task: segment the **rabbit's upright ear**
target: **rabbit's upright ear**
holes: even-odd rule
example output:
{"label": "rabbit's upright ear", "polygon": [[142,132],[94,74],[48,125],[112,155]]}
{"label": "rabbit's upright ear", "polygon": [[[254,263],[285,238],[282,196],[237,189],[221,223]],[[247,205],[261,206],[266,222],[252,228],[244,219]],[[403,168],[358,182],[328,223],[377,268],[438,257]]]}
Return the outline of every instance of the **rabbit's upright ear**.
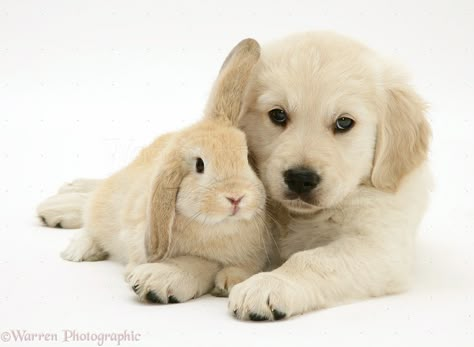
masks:
{"label": "rabbit's upright ear", "polygon": [[206,109],[206,118],[221,120],[236,125],[240,111],[243,95],[252,71],[260,56],[260,47],[257,41],[249,38],[243,40],[233,48],[225,60],[218,77],[213,87]]}
{"label": "rabbit's upright ear", "polygon": [[170,247],[172,234],[172,229],[175,221],[176,211],[176,202],[180,184],[185,174],[180,155],[177,150],[167,153],[165,162],[160,165],[159,171],[152,183],[147,215],[147,227],[145,241],[145,247],[147,251],[147,260],[151,262],[160,260],[166,257]]}

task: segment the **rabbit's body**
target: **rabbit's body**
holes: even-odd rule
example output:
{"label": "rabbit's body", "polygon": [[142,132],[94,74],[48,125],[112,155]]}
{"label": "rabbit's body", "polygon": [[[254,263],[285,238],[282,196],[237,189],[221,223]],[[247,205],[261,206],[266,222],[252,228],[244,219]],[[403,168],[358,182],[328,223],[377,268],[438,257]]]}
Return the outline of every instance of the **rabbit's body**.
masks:
{"label": "rabbit's body", "polygon": [[243,41],[234,49],[222,68],[201,122],[184,130],[162,136],[142,151],[131,164],[104,181],[95,182],[84,212],[84,231],[62,254],[65,259],[76,261],[102,260],[109,256],[127,264],[127,279],[141,300],[162,303],[182,302],[209,292],[213,287],[215,295],[226,295],[234,285],[262,270],[273,255],[270,235],[266,228],[264,187],[249,164],[245,134],[236,127],[242,96],[251,71],[259,58],[259,46],[253,39]]}
{"label": "rabbit's body", "polygon": [[158,138],[149,146],[141,151],[135,160],[121,170],[101,182],[91,194],[84,212],[84,228],[93,241],[98,246],[112,258],[126,264],[130,262],[141,263],[146,262],[145,246],[146,216],[149,197],[146,193],[155,178],[154,173],[157,160],[169,142],[173,134],[167,134]]}
{"label": "rabbit's body", "polygon": [[[147,259],[145,245],[147,210],[151,193],[150,188],[156,178],[156,173],[167,159],[167,146],[175,146],[175,140],[182,134],[168,134],[160,137],[142,151],[132,163],[109,178],[101,182],[91,196],[85,211],[85,228],[90,237],[102,251],[124,263],[144,263]],[[256,268],[262,268],[267,257],[260,256],[268,251],[265,249],[267,236],[264,229],[265,215],[263,208],[264,196],[263,188],[259,187],[259,201],[255,209],[255,214],[250,220],[230,219],[214,224],[205,223],[178,213],[175,218],[167,258],[183,255],[193,255],[217,261],[224,265],[238,265],[254,263]],[[236,132],[238,130],[229,128],[225,131]]]}
{"label": "rabbit's body", "polygon": [[[126,264],[129,282],[134,286],[141,280],[136,270],[143,263],[142,269],[173,263],[178,259],[180,269],[197,267],[206,272],[206,276],[202,276],[194,296],[208,292],[214,285],[216,295],[226,295],[233,285],[262,270],[272,255],[269,235],[266,229],[264,188],[247,161],[247,151],[244,133],[232,126],[209,120],[205,120],[183,131],[161,136],[141,152],[131,164],[100,183],[92,193],[85,210],[84,232],[62,253],[65,259],[76,261],[102,260],[109,256]],[[157,234],[157,249],[163,249],[158,258],[162,263],[146,264],[154,251],[152,230],[154,226],[165,231]],[[205,161],[205,172],[195,172],[196,158]],[[240,198],[237,211],[228,197]],[[169,236],[165,227],[167,223],[171,223]],[[150,291],[146,289],[143,295],[150,300],[147,296]],[[189,299],[181,296],[178,301]],[[173,268],[175,277],[178,270]]]}

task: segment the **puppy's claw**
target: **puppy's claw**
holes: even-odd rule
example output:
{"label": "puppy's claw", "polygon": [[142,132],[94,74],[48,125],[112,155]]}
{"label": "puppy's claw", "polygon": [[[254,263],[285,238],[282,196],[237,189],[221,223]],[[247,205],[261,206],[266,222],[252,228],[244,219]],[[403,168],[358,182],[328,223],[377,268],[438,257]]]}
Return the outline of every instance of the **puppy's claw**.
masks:
{"label": "puppy's claw", "polygon": [[263,315],[262,315],[255,313],[250,313],[249,315],[249,319],[253,321],[267,321],[269,318]]}
{"label": "puppy's claw", "polygon": [[159,296],[154,292],[153,291],[149,291],[146,295],[146,299],[148,302],[162,304],[163,302]]}
{"label": "puppy's claw", "polygon": [[179,303],[181,302],[174,296],[172,295],[168,297],[168,303],[172,304]]}
{"label": "puppy's claw", "polygon": [[286,317],[286,313],[280,311],[276,309],[273,309],[271,310],[274,320],[280,320],[285,318]]}

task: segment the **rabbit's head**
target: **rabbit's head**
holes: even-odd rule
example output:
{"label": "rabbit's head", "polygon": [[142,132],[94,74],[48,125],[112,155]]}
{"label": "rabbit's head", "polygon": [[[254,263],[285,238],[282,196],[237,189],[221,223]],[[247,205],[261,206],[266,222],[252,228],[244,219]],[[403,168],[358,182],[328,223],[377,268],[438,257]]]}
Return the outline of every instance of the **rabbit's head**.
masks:
{"label": "rabbit's head", "polygon": [[248,220],[254,217],[256,212],[263,210],[265,201],[265,195],[263,186],[248,162],[248,154],[245,136],[243,132],[232,126],[217,125],[213,122],[203,122],[189,130],[189,134],[183,134],[181,145],[183,168],[181,169],[184,174],[181,181],[176,204],[178,213],[202,223],[211,224],[242,219]]}
{"label": "rabbit's head", "polygon": [[176,213],[203,224],[232,223],[255,218],[263,213],[265,205],[265,192],[262,184],[248,162],[248,153],[245,135],[236,126],[244,91],[252,70],[259,58],[260,48],[255,40],[247,39],[242,41],[232,50],[220,72],[211,94],[205,113],[205,119],[193,126],[178,133],[170,143],[164,155],[153,184],[148,216],[149,224],[146,243],[150,260],[156,260],[165,257],[170,246],[171,234],[175,219]]}

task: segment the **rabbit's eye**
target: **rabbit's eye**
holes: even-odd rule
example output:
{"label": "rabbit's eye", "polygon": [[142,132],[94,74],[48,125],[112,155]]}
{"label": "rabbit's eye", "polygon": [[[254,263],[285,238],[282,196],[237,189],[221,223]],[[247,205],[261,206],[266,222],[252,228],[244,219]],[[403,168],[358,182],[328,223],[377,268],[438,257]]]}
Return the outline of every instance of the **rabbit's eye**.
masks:
{"label": "rabbit's eye", "polygon": [[196,160],[196,172],[199,173],[203,173],[204,171],[204,163],[202,159],[198,157]]}

